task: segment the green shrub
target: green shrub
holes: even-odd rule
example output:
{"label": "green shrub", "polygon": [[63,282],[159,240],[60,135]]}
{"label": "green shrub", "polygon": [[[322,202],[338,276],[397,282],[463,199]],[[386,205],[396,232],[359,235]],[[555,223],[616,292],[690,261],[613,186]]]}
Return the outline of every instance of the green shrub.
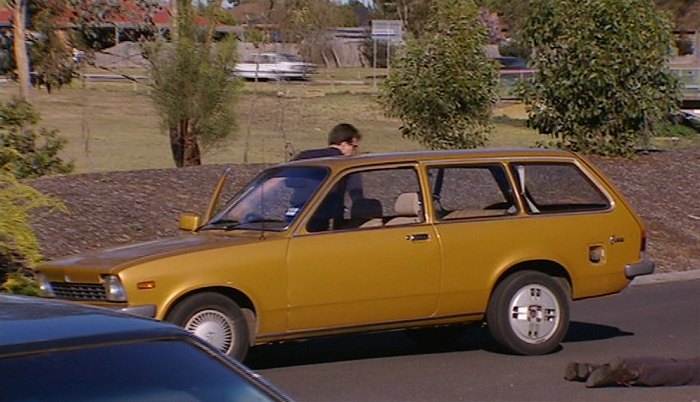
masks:
{"label": "green shrub", "polygon": [[17,271],[8,274],[5,282],[0,287],[0,292],[10,293],[31,296],[40,296],[39,286],[29,273],[22,271]]}
{"label": "green shrub", "polygon": [[[67,212],[65,205],[59,200],[42,194],[35,189],[18,181],[11,170],[6,168],[0,168],[0,230],[0,283],[5,291],[24,290],[27,286],[20,277],[28,270],[36,266],[41,260],[38,240],[29,222],[29,212],[36,209],[45,208]],[[10,280],[9,284],[5,281]]]}
{"label": "green shrub", "polygon": [[416,140],[430,149],[476,148],[486,144],[492,127],[490,122],[491,108],[496,98],[496,74],[495,63],[487,58],[483,50],[489,36],[479,17],[478,9],[473,1],[455,0],[444,0],[433,3],[430,16],[420,37],[407,43],[406,49],[398,58],[384,84],[380,99],[386,114],[402,121],[401,132],[404,137]]}
{"label": "green shrub", "polygon": [[607,155],[634,155],[635,147],[649,142],[654,122],[664,120],[677,109],[680,95],[677,81],[669,69],[668,62],[672,45],[672,28],[669,18],[655,7],[654,2],[649,0],[543,0],[530,3],[529,14],[521,34],[524,40],[533,50],[530,62],[536,71],[532,79],[519,89],[528,110],[530,126],[554,139],[557,146],[584,153]]}
{"label": "green shrub", "polygon": [[517,41],[513,40],[504,40],[499,45],[499,54],[504,57],[516,57],[521,58],[526,60],[530,58],[531,49]]}
{"label": "green shrub", "polygon": [[654,129],[656,136],[661,137],[689,137],[698,133],[694,129],[684,125],[680,124],[676,124],[668,122],[663,122],[656,125]]}
{"label": "green shrub", "polygon": [[40,120],[39,114],[30,103],[22,100],[14,99],[4,105],[0,105],[0,167],[8,167],[17,179],[34,178],[51,174],[71,172],[74,167],[72,163],[66,163],[57,155],[65,146],[67,140],[58,136],[57,130],[48,130],[40,127],[38,134],[34,127]]}

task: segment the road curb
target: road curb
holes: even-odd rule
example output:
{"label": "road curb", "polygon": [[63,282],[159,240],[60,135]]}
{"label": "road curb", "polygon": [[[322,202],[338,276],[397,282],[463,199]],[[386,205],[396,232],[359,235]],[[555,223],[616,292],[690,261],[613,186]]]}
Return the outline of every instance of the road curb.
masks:
{"label": "road curb", "polygon": [[678,281],[687,281],[700,279],[700,269],[686,271],[663,273],[642,276],[634,278],[630,285],[633,286],[638,286],[659,283]]}

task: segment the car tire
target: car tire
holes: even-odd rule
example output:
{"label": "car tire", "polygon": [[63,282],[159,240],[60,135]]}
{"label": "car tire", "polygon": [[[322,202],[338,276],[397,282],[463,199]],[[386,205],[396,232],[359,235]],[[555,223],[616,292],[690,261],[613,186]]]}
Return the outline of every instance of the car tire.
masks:
{"label": "car tire", "polygon": [[224,353],[238,360],[243,362],[249,348],[249,334],[245,317],[239,306],[229,298],[219,293],[207,292],[191,296],[178,303],[166,317],[167,321],[179,326],[210,343]]}
{"label": "car tire", "polygon": [[555,350],[563,339],[568,329],[569,321],[569,299],[566,292],[557,279],[543,273],[534,271],[522,271],[509,276],[499,283],[493,293],[487,309],[486,319],[489,331],[496,342],[511,352],[523,355],[540,355],[549,353]]}

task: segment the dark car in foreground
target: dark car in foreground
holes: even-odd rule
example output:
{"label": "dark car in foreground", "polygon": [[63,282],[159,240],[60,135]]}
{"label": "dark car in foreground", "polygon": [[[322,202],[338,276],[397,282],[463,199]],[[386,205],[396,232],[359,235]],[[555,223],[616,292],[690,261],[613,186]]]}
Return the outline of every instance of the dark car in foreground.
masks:
{"label": "dark car in foreground", "polygon": [[64,302],[22,296],[0,295],[0,401],[173,401],[289,401],[290,399],[258,376],[198,338],[173,325],[103,309]]}

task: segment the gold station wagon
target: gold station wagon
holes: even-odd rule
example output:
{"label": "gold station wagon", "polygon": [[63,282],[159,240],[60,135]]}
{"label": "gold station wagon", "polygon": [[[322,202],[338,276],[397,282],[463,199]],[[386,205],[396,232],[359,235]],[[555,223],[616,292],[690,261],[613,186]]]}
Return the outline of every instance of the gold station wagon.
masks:
{"label": "gold station wagon", "polygon": [[44,295],[110,307],[175,323],[203,338],[230,355],[242,360],[250,346],[283,341],[354,332],[422,328],[430,333],[449,325],[485,321],[494,339],[508,351],[520,354],[545,354],[556,349],[568,330],[570,301],[620,292],[635,276],[653,273],[654,263],[645,258],[645,234],[642,223],[611,184],[589,162],[570,152],[550,150],[478,150],[404,153],[311,159],[281,164],[265,170],[215,213],[224,174],[205,217],[183,214],[180,226],[193,232],[179,237],[91,252],[49,262],[40,267],[38,277]]}

